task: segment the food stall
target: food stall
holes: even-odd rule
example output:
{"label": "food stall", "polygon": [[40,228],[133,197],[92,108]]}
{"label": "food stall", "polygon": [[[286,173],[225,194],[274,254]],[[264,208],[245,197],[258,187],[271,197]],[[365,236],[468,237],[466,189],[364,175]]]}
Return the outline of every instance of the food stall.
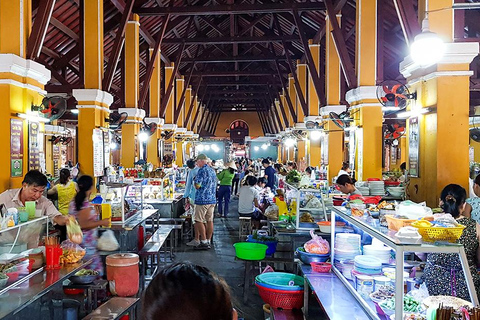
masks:
{"label": "food stall", "polygon": [[[338,309],[348,302],[352,307],[347,311],[349,316],[372,319],[426,319],[430,309],[436,309],[437,305],[433,301],[441,301],[447,305],[468,306],[465,310],[473,315],[477,309],[468,309],[478,305],[478,300],[463,245],[456,242],[463,232],[462,225],[446,225],[445,220],[453,221],[446,215],[432,215],[432,210],[424,206],[409,203],[397,205],[396,210],[390,210],[384,202],[378,205],[361,205],[351,202],[348,208],[344,206],[336,206],[332,208],[330,247],[331,273],[315,272],[315,260],[309,260],[299,266],[305,280],[305,313],[308,314],[308,300],[309,290],[313,291],[331,319],[338,313]],[[442,296],[427,296],[426,289],[416,288],[414,279],[419,263],[415,261],[405,261],[406,257],[415,253],[445,253],[458,254],[470,297],[471,303],[456,297]],[[417,211],[423,220],[414,219],[397,214]],[[321,262],[328,260],[328,255],[316,255]],[[380,222],[380,210],[386,209],[383,213],[387,218]],[[441,317],[427,319],[451,319]],[[315,255],[307,252],[310,259]],[[395,308],[401,304],[404,308]],[[453,314],[455,309],[449,309]]]}

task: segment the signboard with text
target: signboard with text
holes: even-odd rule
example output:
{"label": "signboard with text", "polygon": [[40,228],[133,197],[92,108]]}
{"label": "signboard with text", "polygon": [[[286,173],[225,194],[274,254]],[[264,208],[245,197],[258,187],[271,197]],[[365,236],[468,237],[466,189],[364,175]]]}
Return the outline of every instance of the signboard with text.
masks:
{"label": "signboard with text", "polygon": [[412,177],[419,177],[419,124],[418,117],[409,119],[409,145],[408,149],[409,153],[408,162],[408,174]]}
{"label": "signboard with text", "polygon": [[28,148],[29,156],[28,170],[41,170],[40,163],[40,159],[39,136],[39,123],[35,122],[29,122]]}
{"label": "signboard with text", "polygon": [[103,173],[104,167],[104,142],[103,131],[100,129],[93,129],[93,133],[92,137],[93,141],[93,167],[94,175],[95,177],[102,176],[104,172]]}
{"label": "signboard with text", "polygon": [[23,176],[23,155],[24,157],[23,150],[23,121],[18,119],[11,119],[11,130],[10,128],[11,136],[11,177],[19,177]]}

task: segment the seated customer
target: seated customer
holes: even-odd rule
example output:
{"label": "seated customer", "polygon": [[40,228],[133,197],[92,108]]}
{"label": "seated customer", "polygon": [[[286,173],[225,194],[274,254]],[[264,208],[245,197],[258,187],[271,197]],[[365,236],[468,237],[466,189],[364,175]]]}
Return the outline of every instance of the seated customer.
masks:
{"label": "seated customer", "polygon": [[259,229],[260,224],[260,220],[265,219],[259,207],[259,200],[260,198],[259,193],[255,186],[257,182],[257,178],[253,176],[246,176],[246,185],[242,186],[239,193],[238,211],[240,217],[251,217],[254,225],[254,228]]}
{"label": "seated customer", "polygon": [[[455,296],[468,301],[471,301],[461,263],[458,254],[454,253],[429,253],[427,257],[427,261],[422,278],[425,281],[429,294],[433,296],[440,295]],[[478,296],[480,293],[480,276],[477,272],[479,245],[480,228],[479,224],[472,219],[464,216],[463,213],[465,206],[466,192],[464,188],[455,184],[450,184],[443,189],[440,196],[440,205],[444,212],[449,214],[455,219],[457,223],[465,226],[462,236],[459,238],[458,243],[463,245],[468,263],[468,268],[471,274],[476,291]]]}
{"label": "seated customer", "polygon": [[160,270],[158,274],[153,278],[145,292],[143,300],[143,319],[148,320],[167,320],[171,319],[180,320],[237,320],[238,316],[236,311],[233,307],[228,286],[225,281],[204,267],[185,262],[186,263],[177,263]]}

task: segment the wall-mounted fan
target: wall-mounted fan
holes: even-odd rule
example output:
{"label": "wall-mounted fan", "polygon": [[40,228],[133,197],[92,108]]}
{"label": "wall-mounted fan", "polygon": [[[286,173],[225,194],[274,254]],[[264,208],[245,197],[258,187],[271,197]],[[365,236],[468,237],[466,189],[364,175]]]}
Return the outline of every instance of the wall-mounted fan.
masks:
{"label": "wall-mounted fan", "polygon": [[385,107],[394,107],[399,109],[403,109],[408,105],[408,100],[412,99],[416,99],[416,92],[411,94],[406,86],[396,81],[387,81],[382,84],[383,85],[377,86],[377,98],[381,104]]}
{"label": "wall-mounted fan", "polygon": [[324,124],[323,123],[320,118],[318,118],[314,120],[316,121],[310,121],[310,120],[305,122],[305,125],[306,129],[312,130],[319,129],[323,129]]}
{"label": "wall-mounted fan", "polygon": [[390,124],[386,126],[385,135],[385,139],[388,140],[394,140],[398,139],[404,135],[406,131],[406,128],[402,125],[399,123],[393,123],[395,124]]}
{"label": "wall-mounted fan", "polygon": [[119,130],[124,122],[127,120],[128,116],[129,115],[125,112],[119,113],[114,112],[116,113],[111,113],[108,120],[110,129],[117,130]]}
{"label": "wall-mounted fan", "polygon": [[350,117],[350,115],[348,111],[345,111],[339,114],[332,112],[329,113],[329,117],[331,121],[341,129],[344,130],[349,124],[349,122],[353,121]]}
{"label": "wall-mounted fan", "polygon": [[145,132],[149,135],[147,136],[151,136],[156,132],[157,128],[157,124],[153,122],[152,122],[148,124],[147,125],[144,121],[143,125],[140,130],[141,132]]}
{"label": "wall-mounted fan", "polygon": [[174,132],[175,131],[164,131],[161,133],[161,137],[165,140],[168,140],[173,136]]}
{"label": "wall-mounted fan", "polygon": [[39,115],[51,121],[59,119],[67,110],[67,102],[65,98],[58,96],[54,96],[48,97],[43,98],[41,105],[37,106],[33,105],[31,106],[32,111],[39,111]]}
{"label": "wall-mounted fan", "polygon": [[52,144],[57,144],[61,142],[62,142],[62,138],[64,137],[61,136],[51,136],[51,137],[48,141],[52,142]]}
{"label": "wall-mounted fan", "polygon": [[472,128],[469,130],[469,134],[470,138],[471,139],[476,142],[480,142],[480,129],[478,128]]}

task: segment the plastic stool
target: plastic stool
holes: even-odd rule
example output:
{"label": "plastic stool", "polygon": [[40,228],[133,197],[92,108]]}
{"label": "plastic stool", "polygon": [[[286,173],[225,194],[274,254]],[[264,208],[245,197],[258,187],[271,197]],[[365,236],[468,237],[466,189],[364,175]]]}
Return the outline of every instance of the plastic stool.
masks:
{"label": "plastic stool", "polygon": [[241,240],[243,239],[244,241],[246,237],[251,234],[252,227],[251,226],[251,217],[239,217],[239,239]]}

